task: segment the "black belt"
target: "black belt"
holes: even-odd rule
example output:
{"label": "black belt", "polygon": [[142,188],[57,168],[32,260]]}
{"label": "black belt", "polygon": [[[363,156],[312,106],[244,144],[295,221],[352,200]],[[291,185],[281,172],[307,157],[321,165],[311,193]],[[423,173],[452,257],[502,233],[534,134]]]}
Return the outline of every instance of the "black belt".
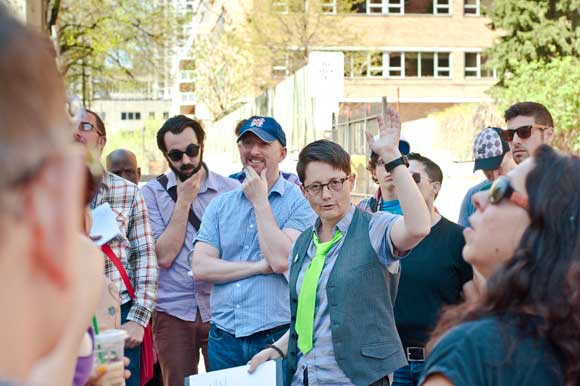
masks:
{"label": "black belt", "polygon": [[424,361],[425,359],[425,351],[424,347],[406,347],[405,350],[408,362]]}
{"label": "black belt", "polygon": [[258,332],[252,335],[262,335],[272,333],[281,332],[279,331],[284,331],[284,332],[288,330],[290,326],[289,324],[287,324],[283,325],[277,326],[267,330],[263,330]]}

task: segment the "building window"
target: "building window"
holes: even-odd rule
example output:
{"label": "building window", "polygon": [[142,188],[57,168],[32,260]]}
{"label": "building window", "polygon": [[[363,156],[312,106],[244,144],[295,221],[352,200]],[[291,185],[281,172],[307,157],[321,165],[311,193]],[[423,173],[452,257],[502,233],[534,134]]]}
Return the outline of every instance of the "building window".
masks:
{"label": "building window", "polygon": [[345,77],[350,78],[362,77],[367,75],[368,63],[368,53],[361,51],[349,51],[344,53],[345,57],[345,64],[344,73]]}
{"label": "building window", "polygon": [[388,70],[387,77],[403,77],[403,69],[402,65],[403,61],[403,53],[399,52],[390,52],[386,54],[388,59],[387,66]]}
{"label": "building window", "polygon": [[486,64],[487,60],[486,56],[479,52],[465,52],[465,63],[464,72],[465,78],[473,78],[477,79],[484,78],[496,78],[497,75],[495,70],[490,68]]}
{"label": "building window", "polygon": [[446,52],[361,52],[345,52],[345,69],[344,73],[346,78],[367,77],[410,78],[449,78],[451,73],[450,66],[450,53]]}
{"label": "building window", "polygon": [[272,65],[272,76],[276,78],[283,78],[289,75],[289,58],[287,54],[282,54],[275,58],[274,59]]}
{"label": "building window", "polygon": [[148,117],[148,119],[153,120],[155,119],[155,112],[149,112]]}
{"label": "building window", "polygon": [[277,13],[288,13],[288,1],[291,1],[289,0],[273,0],[272,3],[272,12]]}
{"label": "building window", "polygon": [[451,78],[451,68],[450,53],[445,53],[439,52],[435,54],[435,61],[436,65],[435,72],[435,76],[438,77]]}
{"label": "building window", "polygon": [[434,5],[433,3],[434,9],[434,14],[440,14],[449,15],[450,13],[450,0],[434,0]]}
{"label": "building window", "polygon": [[337,12],[337,0],[321,0],[320,4],[322,13],[327,14],[336,14]]}
{"label": "building window", "polygon": [[478,0],[464,0],[464,15],[474,15],[479,16],[480,12],[480,1]]}
{"label": "building window", "polygon": [[366,0],[366,12],[369,14],[404,14],[404,0]]}
{"label": "building window", "polygon": [[121,120],[141,120],[141,113],[139,112],[122,112],[121,115]]}
{"label": "building window", "polygon": [[381,52],[372,52],[368,54],[369,70],[369,76],[372,77],[382,77],[383,75],[383,53]]}
{"label": "building window", "polygon": [[163,112],[163,119],[167,120],[168,118],[169,120],[169,112]]}
{"label": "building window", "polygon": [[468,15],[479,16],[486,12],[486,11],[491,5],[491,0],[464,0],[464,15]]}

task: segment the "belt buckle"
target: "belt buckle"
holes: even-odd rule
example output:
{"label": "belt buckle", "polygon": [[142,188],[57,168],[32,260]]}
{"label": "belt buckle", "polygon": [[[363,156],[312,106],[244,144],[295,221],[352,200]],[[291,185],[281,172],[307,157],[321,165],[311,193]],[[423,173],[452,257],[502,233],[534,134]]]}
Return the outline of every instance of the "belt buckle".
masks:
{"label": "belt buckle", "polygon": [[407,361],[412,362],[424,361],[425,359],[425,349],[422,347],[407,347],[406,350]]}

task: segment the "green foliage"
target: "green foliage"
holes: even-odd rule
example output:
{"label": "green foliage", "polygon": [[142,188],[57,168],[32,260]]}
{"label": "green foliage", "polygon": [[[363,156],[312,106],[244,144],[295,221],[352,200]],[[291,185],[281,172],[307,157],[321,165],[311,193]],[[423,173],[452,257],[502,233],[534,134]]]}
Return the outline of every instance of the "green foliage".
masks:
{"label": "green foliage", "polygon": [[578,56],[580,49],[580,0],[536,0],[532,1],[512,0],[497,0],[487,12],[492,21],[491,27],[504,32],[498,43],[491,48],[488,53],[491,59],[488,64],[497,70],[500,78],[500,86],[505,81],[505,77],[516,70],[523,63],[538,61],[548,62],[552,59],[567,56]]}
{"label": "green foliage", "polygon": [[473,142],[475,137],[480,131],[486,127],[501,127],[505,126],[502,117],[492,105],[461,104],[433,114],[431,116],[437,123],[437,128],[433,140],[433,148],[436,150],[443,150],[452,153],[454,159],[458,161],[471,161],[473,158]]}
{"label": "green foliage", "polygon": [[171,7],[163,2],[144,2],[140,0],[47,0],[49,9],[47,23],[49,30],[55,27],[57,34],[57,44],[59,49],[61,70],[76,93],[81,93],[85,102],[91,100],[96,95],[104,96],[115,90],[139,90],[143,85],[142,78],[161,65],[168,50],[175,43],[184,20],[182,16],[177,16]]}
{"label": "green foliage", "polygon": [[197,59],[192,81],[196,97],[206,105],[216,120],[235,109],[241,98],[248,95],[252,87],[253,67],[249,52],[236,34],[229,32],[218,34],[199,35],[194,42],[192,50],[192,57]]}
{"label": "green foliage", "polygon": [[502,87],[496,87],[491,90],[491,94],[497,99],[503,110],[515,102],[532,101],[544,104],[551,113],[555,121],[556,132],[555,146],[568,151],[580,151],[580,59],[571,56],[555,59],[548,63],[539,62],[523,63],[514,69],[514,74],[504,80]]}
{"label": "green foliage", "polygon": [[157,132],[164,122],[159,119],[155,120],[147,120],[143,129],[139,130],[118,130],[108,136],[106,145],[103,152],[103,165],[106,165],[106,156],[114,150],[122,148],[132,151],[135,154],[143,174],[159,174],[164,171],[165,165],[165,160],[161,152],[157,147],[156,136]]}

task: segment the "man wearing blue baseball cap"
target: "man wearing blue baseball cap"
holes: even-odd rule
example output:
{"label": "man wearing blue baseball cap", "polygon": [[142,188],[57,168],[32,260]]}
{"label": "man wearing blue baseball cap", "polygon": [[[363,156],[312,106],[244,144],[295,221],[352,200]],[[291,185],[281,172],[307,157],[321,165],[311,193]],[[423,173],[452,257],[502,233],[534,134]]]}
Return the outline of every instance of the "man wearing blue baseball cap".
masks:
{"label": "man wearing blue baseball cap", "polygon": [[[371,212],[384,211],[396,214],[402,215],[401,207],[396,195],[396,189],[390,174],[384,169],[384,161],[374,152],[372,151],[367,165],[367,169],[371,174],[373,181],[379,185],[375,195],[361,201],[358,205],[360,209]],[[410,143],[402,138],[399,141],[399,152],[405,157],[410,151]]]}
{"label": "man wearing blue baseball cap", "polygon": [[[242,128],[250,129],[251,127],[252,119],[259,118],[261,117],[252,117],[247,120],[243,120],[239,121],[235,129],[235,135],[238,141],[239,141]],[[300,186],[300,180],[296,174],[282,171],[280,171],[283,178]],[[279,128],[281,133],[284,138],[284,144],[285,142],[285,135],[280,126],[273,118],[264,117],[264,123],[273,127]],[[229,177],[237,180],[241,183],[243,183],[246,177],[245,169],[243,169],[236,173],[229,175]],[[254,131],[257,128],[253,127]],[[241,160],[242,164],[245,161]]]}
{"label": "man wearing blue baseball cap", "polygon": [[245,178],[240,188],[220,195],[211,202],[205,211],[200,230],[194,243],[192,270],[195,278],[214,283],[211,295],[211,326],[208,342],[209,367],[211,371],[244,365],[265,346],[272,343],[285,333],[289,326],[290,318],[288,298],[289,288],[284,274],[288,269],[288,256],[293,243],[303,230],[313,223],[315,216],[308,202],[295,184],[284,179],[279,170],[279,165],[286,156],[286,136],[279,123],[271,117],[254,116],[246,120],[241,128],[237,142],[241,160],[244,166]]}

